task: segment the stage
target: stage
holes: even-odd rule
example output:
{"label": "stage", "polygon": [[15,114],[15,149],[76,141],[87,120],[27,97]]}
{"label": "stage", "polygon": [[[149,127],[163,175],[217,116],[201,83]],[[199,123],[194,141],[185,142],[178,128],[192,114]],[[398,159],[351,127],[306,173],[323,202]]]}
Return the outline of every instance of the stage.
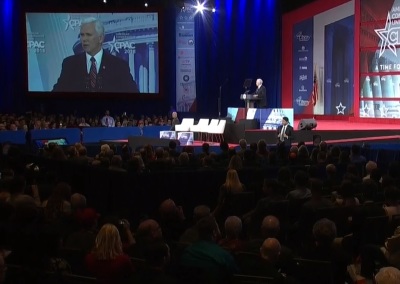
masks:
{"label": "stage", "polygon": [[[372,123],[353,122],[346,120],[328,120],[318,119],[316,128],[312,130],[296,130],[300,120],[296,120],[291,125],[293,126],[295,131],[293,144],[297,144],[298,141],[313,142],[313,135],[319,135],[323,141],[327,142],[330,144],[353,143],[361,143],[366,142],[370,143],[374,142],[397,143],[400,141],[400,125],[394,124]],[[261,139],[265,139],[268,144],[276,143],[276,131],[256,129],[245,129],[245,138],[248,143],[256,142]]]}

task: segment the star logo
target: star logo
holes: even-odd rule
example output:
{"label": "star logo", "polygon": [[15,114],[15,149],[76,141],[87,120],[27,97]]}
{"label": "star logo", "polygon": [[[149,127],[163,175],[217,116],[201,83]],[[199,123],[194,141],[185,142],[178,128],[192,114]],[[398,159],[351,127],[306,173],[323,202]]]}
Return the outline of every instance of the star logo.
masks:
{"label": "star logo", "polygon": [[342,114],[344,115],[344,111],[346,108],[346,106],[343,106],[341,102],[340,103],[338,106],[336,106],[337,111],[337,115]]}
{"label": "star logo", "polygon": [[75,30],[75,28],[80,27],[81,23],[81,20],[77,19],[73,19],[69,13],[67,18],[62,20],[64,22],[65,26],[65,31],[69,30],[67,29]]}
{"label": "star logo", "polygon": [[104,44],[107,44],[109,46],[110,52],[111,53],[113,53],[114,50],[115,52],[119,53],[119,48],[120,47],[116,46],[116,37],[114,36],[112,41],[110,41]]}
{"label": "star logo", "polygon": [[369,117],[370,108],[368,104],[369,103],[366,103],[363,109],[363,110],[367,117],[368,116]]}
{"label": "star logo", "polygon": [[397,56],[396,43],[397,45],[398,38],[398,34],[395,34],[396,31],[392,30],[392,26],[391,28],[392,23],[390,15],[390,12],[388,12],[385,28],[383,29],[375,29],[375,31],[380,38],[381,40],[379,57],[381,57],[385,51],[386,47],[388,47],[392,52],[395,56]]}

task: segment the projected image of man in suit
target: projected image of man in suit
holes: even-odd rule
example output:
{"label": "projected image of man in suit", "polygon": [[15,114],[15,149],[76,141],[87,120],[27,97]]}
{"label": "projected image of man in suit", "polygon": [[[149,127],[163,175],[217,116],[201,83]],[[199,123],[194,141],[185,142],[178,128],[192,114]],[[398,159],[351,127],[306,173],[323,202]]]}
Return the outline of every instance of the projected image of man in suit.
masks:
{"label": "projected image of man in suit", "polygon": [[80,29],[80,39],[84,52],[83,53],[70,56],[64,59],[60,76],[53,88],[53,92],[112,92],[135,93],[139,92],[136,82],[133,80],[128,63],[124,60],[110,54],[103,49],[103,45],[105,34],[103,25],[97,18],[87,18],[82,21]]}

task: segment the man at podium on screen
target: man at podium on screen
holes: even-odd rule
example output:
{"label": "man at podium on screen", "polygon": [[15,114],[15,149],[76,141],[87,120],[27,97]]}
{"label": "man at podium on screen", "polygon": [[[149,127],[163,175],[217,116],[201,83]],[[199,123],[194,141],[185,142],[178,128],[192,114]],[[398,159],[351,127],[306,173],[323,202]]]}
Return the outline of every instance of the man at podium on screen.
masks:
{"label": "man at podium on screen", "polygon": [[68,57],[63,60],[61,73],[56,84],[53,86],[53,92],[112,92],[135,93],[139,92],[136,82],[133,80],[128,63],[124,60],[112,55],[104,50],[102,46],[104,41],[105,36],[104,27],[100,20],[93,18],[82,19],[80,30],[80,39],[84,52],[79,54],[73,55]]}
{"label": "man at podium on screen", "polygon": [[257,88],[254,93],[254,97],[259,99],[259,101],[257,103],[257,107],[260,108],[265,108],[267,103],[266,102],[266,89],[264,85],[263,87],[263,80],[259,78],[256,80],[256,84]]}

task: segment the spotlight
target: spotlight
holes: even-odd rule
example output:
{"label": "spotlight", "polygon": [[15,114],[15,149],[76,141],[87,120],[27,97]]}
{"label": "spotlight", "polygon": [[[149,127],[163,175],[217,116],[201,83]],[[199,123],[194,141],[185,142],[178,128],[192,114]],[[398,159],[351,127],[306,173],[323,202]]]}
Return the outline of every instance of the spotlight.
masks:
{"label": "spotlight", "polygon": [[214,13],[216,12],[216,8],[212,8],[211,12],[212,10],[212,13]]}
{"label": "spotlight", "polygon": [[198,1],[197,0],[197,5],[193,7],[197,8],[196,9],[196,13],[201,12],[199,13],[203,13],[204,9],[205,11],[204,3],[205,2],[201,3]]}
{"label": "spotlight", "polygon": [[144,5],[147,9],[148,6],[148,3],[146,1]]}
{"label": "spotlight", "polygon": [[106,4],[107,4],[107,0],[103,0],[103,3]]}

